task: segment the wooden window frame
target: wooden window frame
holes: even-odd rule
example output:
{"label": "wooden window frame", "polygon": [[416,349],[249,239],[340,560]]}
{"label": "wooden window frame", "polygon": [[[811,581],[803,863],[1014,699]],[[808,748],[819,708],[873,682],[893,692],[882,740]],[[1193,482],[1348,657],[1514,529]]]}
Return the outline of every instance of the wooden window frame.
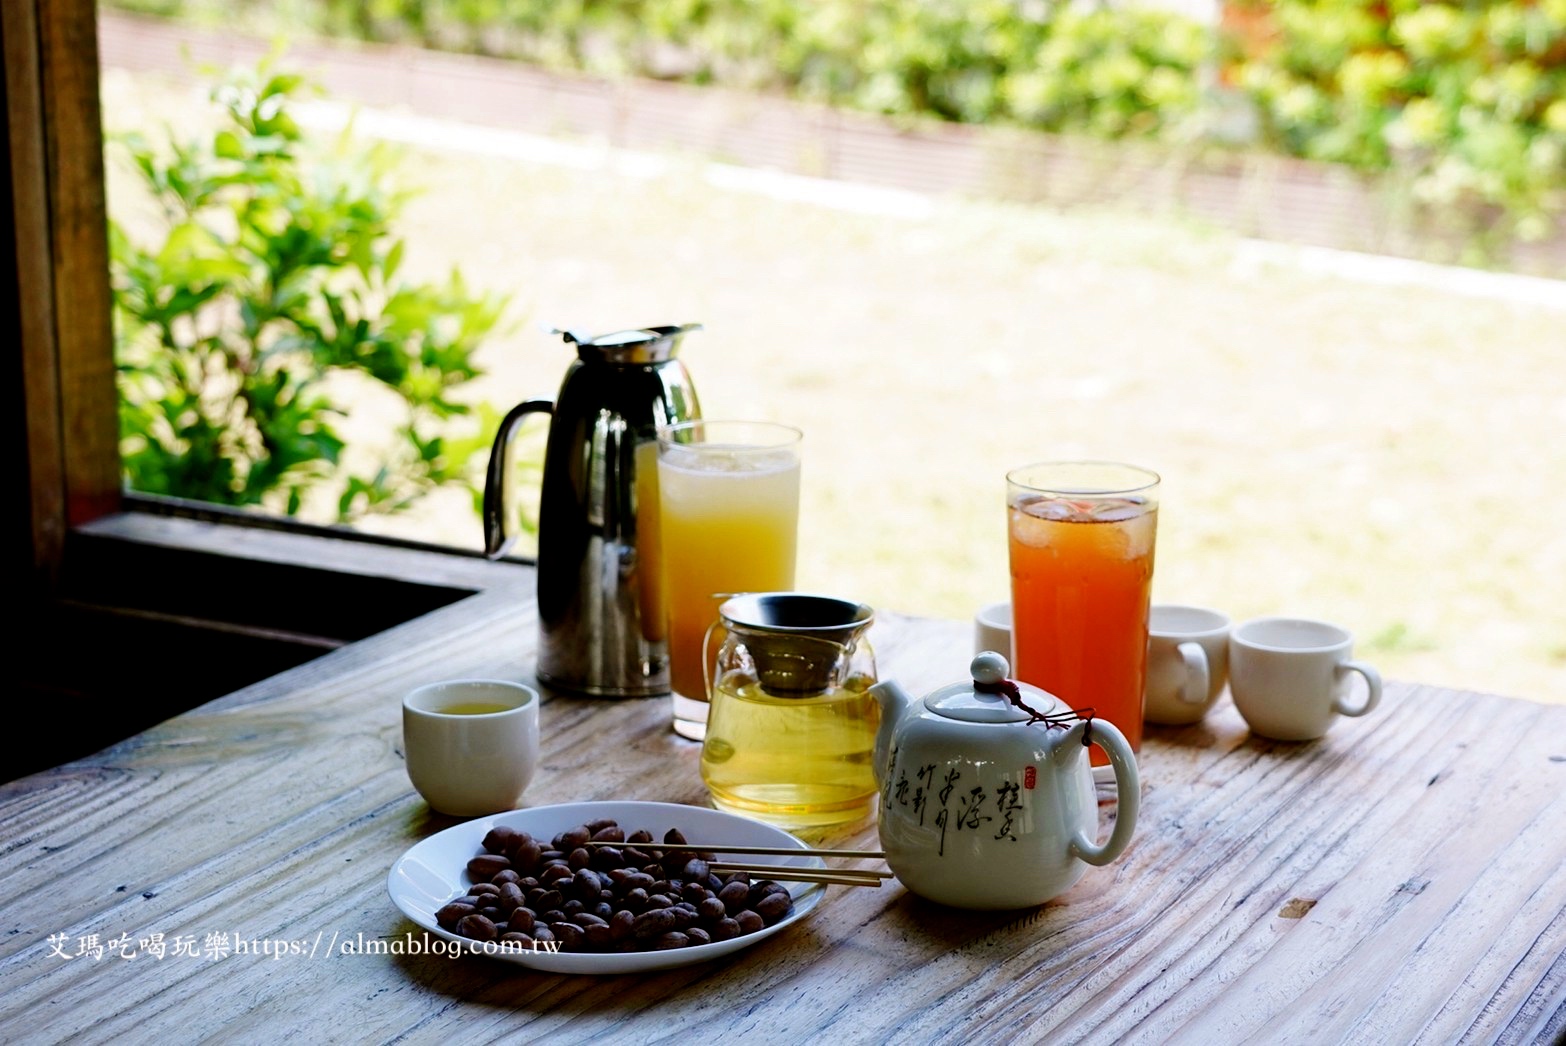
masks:
{"label": "wooden window frame", "polygon": [[[6,0],[0,7],[0,40],[4,57],[0,188],[12,220],[9,238],[0,221],[0,320],[19,352],[5,382],[13,391],[13,435],[24,450],[26,481],[15,488],[12,548],[34,595],[47,597],[57,591],[71,556],[72,536],[93,523],[101,536],[115,515],[138,513],[184,517],[212,526],[238,526],[402,550],[417,549],[472,561],[480,553],[302,523],[217,506],[130,493],[122,490],[105,193],[96,7],[93,0]],[[461,575],[482,579],[483,572],[463,569]],[[129,524],[127,533],[148,529]]]}
{"label": "wooden window frame", "polygon": [[91,0],[8,0],[0,6],[0,41],[4,55],[5,195],[11,220],[0,291],[18,361],[6,378],[21,401],[12,432],[24,449],[26,481],[16,493],[27,501],[13,513],[13,553],[25,559],[24,574],[34,595],[52,593],[63,569],[69,529],[119,511],[122,506],[108,259],[95,9]]}

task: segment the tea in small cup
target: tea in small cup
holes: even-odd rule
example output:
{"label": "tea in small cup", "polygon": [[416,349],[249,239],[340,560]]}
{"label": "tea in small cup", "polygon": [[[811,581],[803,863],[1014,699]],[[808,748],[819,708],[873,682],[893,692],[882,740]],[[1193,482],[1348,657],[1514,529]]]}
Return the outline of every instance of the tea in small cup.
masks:
{"label": "tea in small cup", "polygon": [[[1376,708],[1383,684],[1375,667],[1351,659],[1353,639],[1348,631],[1326,622],[1291,618],[1262,618],[1247,622],[1231,632],[1229,652],[1230,689],[1235,705],[1254,733],[1274,739],[1289,741],[1313,740],[1326,734],[1334,715],[1363,716]],[[1367,695],[1355,704],[1346,700],[1349,678],[1357,673],[1366,683]]]}
{"label": "tea in small cup", "polygon": [[1157,605],[1150,608],[1148,661],[1145,690],[1144,716],[1147,722],[1168,725],[1187,725],[1199,722],[1216,701],[1225,684],[1228,672],[1228,640],[1231,624],[1229,617],[1217,611],[1193,606]]}
{"label": "tea in small cup", "polygon": [[433,810],[450,815],[468,817],[511,810],[534,774],[539,752],[538,692],[525,685],[501,680],[467,679],[432,683],[409,692],[403,703],[403,728],[406,765],[411,782]]}

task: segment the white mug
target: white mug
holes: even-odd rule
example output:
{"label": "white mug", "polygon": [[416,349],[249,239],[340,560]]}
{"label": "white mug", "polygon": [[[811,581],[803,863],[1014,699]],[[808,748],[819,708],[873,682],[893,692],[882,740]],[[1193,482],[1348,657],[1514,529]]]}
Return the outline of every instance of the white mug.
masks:
{"label": "white mug", "polygon": [[1010,663],[1015,663],[1012,641],[1012,608],[1009,600],[985,605],[974,616],[974,654],[992,651],[1001,654]]}
{"label": "white mug", "polygon": [[1149,647],[1144,695],[1144,717],[1147,722],[1168,725],[1188,725],[1200,721],[1221,694],[1228,674],[1228,641],[1231,624],[1229,617],[1215,610],[1181,605],[1153,605],[1149,615]]}
{"label": "white mug", "polygon": [[410,780],[432,809],[449,815],[469,817],[511,810],[536,771],[539,752],[539,694],[529,686],[502,680],[466,679],[425,684],[409,693],[403,700],[403,728],[406,765]]}
{"label": "white mug", "polygon": [[[1364,716],[1378,705],[1383,685],[1375,667],[1351,659],[1353,639],[1348,631],[1326,622],[1289,618],[1260,618],[1241,625],[1231,632],[1229,656],[1230,689],[1235,705],[1254,733],[1274,739],[1290,741],[1312,740],[1325,735],[1334,715]],[[1349,678],[1356,673],[1363,678],[1369,692],[1357,705],[1345,700]]]}

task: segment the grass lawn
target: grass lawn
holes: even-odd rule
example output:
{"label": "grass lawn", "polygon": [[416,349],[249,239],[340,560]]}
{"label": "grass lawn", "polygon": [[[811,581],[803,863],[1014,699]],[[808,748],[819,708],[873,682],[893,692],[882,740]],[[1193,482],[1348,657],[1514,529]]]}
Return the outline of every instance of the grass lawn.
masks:
{"label": "grass lawn", "polygon": [[[1153,468],[1164,476],[1154,600],[1216,606],[1237,619],[1276,613],[1326,617],[1356,632],[1359,652],[1393,677],[1566,703],[1566,283],[1556,303],[1524,303],[1319,274],[1223,233],[1113,214],[1064,212],[945,199],[897,216],[860,213],[715,186],[694,158],[667,158],[647,169],[612,163],[580,168],[477,153],[409,148],[402,170],[423,192],[406,211],[409,273],[436,277],[456,263],[472,284],[514,293],[514,330],[486,346],[473,396],[503,410],[526,396],[552,396],[572,355],[543,325],[600,329],[701,320],[683,353],[708,415],[789,421],[806,431],[799,587],[847,595],[893,611],[962,618],[1008,592],[1003,479],[1008,468],[1041,459],[1120,459]],[[104,115],[111,130],[191,119],[198,92],[108,71]],[[445,499],[374,528],[477,548],[481,529],[464,498]],[[111,168],[111,205],[123,215],[138,206],[123,170]]]}

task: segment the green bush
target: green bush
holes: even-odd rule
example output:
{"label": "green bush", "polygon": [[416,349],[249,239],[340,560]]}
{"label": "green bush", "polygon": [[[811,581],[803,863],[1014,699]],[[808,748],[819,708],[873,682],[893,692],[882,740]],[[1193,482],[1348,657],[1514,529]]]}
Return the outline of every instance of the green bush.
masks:
{"label": "green bush", "polygon": [[[298,0],[310,24],[327,31],[485,53],[594,72],[670,77],[772,91],[877,112],[1001,124],[1098,137],[1237,144],[1400,175],[1429,208],[1478,221],[1497,237],[1546,235],[1566,205],[1566,0],[1447,0],[1230,0],[1227,9],[1248,9],[1271,25],[1265,47],[1247,47],[1214,27],[1151,7],[1027,0],[416,0]],[[214,0],[112,0],[123,5],[182,4],[194,14]],[[1252,139],[1235,142],[1234,127],[1252,122],[1259,128]],[[1235,121],[1236,96],[1251,109],[1254,121]]]}
{"label": "green bush", "polygon": [[1270,144],[1299,156],[1404,174],[1421,202],[1439,209],[1493,209],[1508,217],[1495,232],[1536,239],[1548,232],[1566,196],[1566,0],[1521,0],[1487,4],[1354,0],[1284,0],[1268,5],[1278,33],[1277,44],[1240,57],[1234,77],[1257,103]]}
{"label": "green bush", "polygon": [[[452,394],[477,374],[472,352],[501,316],[502,300],[469,293],[455,271],[444,285],[416,285],[396,280],[404,248],[391,229],[403,198],[390,187],[390,155],[380,149],[357,150],[345,134],[331,155],[311,154],[288,110],[303,85],[296,76],[263,72],[229,79],[211,95],[226,119],[201,140],[154,145],[137,135],[119,140],[162,212],[161,239],[145,247],[117,220],[110,227],[121,409],[121,451],[128,484],[135,490],[299,513],[310,490],[327,484],[339,521],[400,509],[436,487],[454,484],[476,491],[467,466],[483,434],[452,438],[449,420],[468,411]],[[389,445],[354,458],[338,431],[349,402],[364,411],[366,390],[387,402]]]}

